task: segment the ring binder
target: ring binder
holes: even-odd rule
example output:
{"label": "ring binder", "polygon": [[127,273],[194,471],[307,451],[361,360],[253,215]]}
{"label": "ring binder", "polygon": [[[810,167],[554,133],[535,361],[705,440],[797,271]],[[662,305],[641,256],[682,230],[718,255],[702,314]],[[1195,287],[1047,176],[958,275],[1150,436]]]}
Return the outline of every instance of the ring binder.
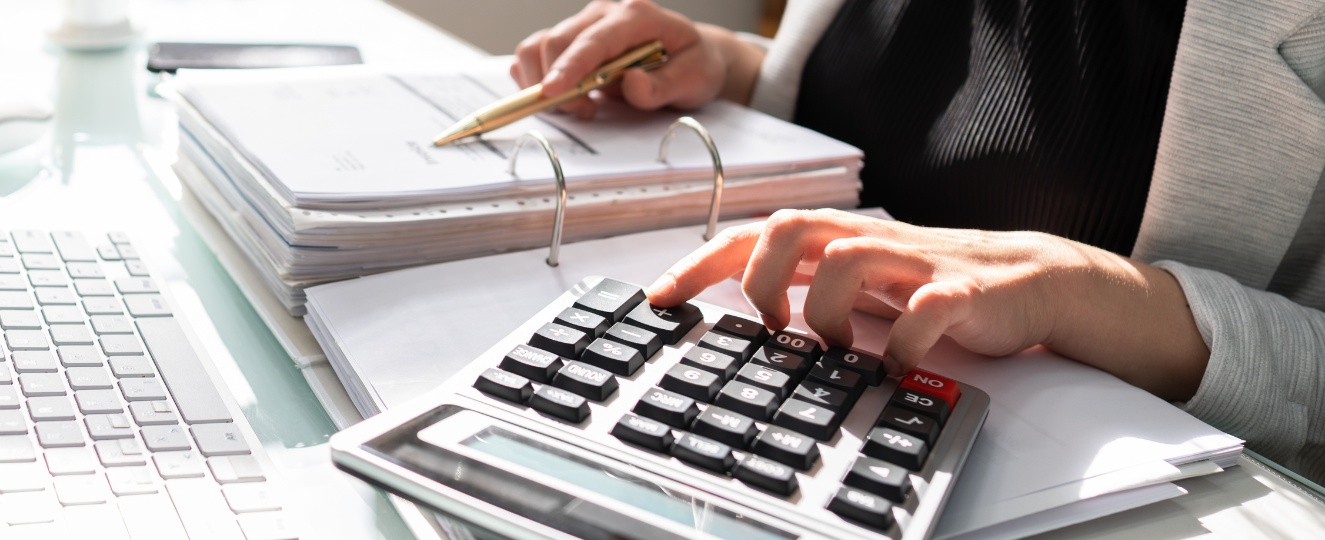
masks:
{"label": "ring binder", "polygon": [[683,125],[689,127],[697,133],[708,149],[713,166],[714,176],[714,185],[706,231],[703,237],[705,241],[711,240],[715,235],[722,195],[724,176],[722,165],[716,146],[708,132],[697,120],[688,116],[684,116],[677,119],[668,129],[661,142],[660,147],[658,161],[665,163],[667,159],[669,141],[674,137],[676,129]]}
{"label": "ring binder", "polygon": [[552,267],[558,266],[566,200],[566,182],[558,156],[549,141],[537,130],[529,130],[519,137],[509,158],[508,173],[514,176],[519,153],[530,139],[537,141],[542,146],[552,165],[557,187],[557,196],[553,230],[549,254],[545,262]]}

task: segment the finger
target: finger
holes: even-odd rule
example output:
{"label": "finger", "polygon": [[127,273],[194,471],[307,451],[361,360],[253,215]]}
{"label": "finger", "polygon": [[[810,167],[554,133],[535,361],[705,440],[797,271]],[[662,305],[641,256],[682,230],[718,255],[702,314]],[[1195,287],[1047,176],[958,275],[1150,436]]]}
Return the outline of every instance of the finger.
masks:
{"label": "finger", "polygon": [[713,239],[674,265],[648,288],[649,301],[656,305],[666,307],[677,305],[694,297],[704,290],[744,270],[752,250],[758,239],[764,223],[760,222],[728,228]]}
{"label": "finger", "polygon": [[584,29],[552,64],[543,81],[545,95],[552,95],[569,89],[581,79],[602,64],[620,55],[630,48],[655,39],[661,40],[669,55],[678,54],[699,40],[699,34],[690,21],[677,13],[662,9],[650,2],[625,0],[620,7]]}
{"label": "finger", "polygon": [[629,104],[644,110],[653,110],[670,105],[685,109],[696,108],[710,101],[720,91],[722,75],[717,65],[706,57],[707,49],[696,45],[669,57],[669,61],[658,68],[651,71],[636,69],[629,70],[622,79],[622,95]]}
{"label": "finger", "polygon": [[586,28],[602,19],[616,7],[615,3],[607,0],[599,0],[587,4],[579,13],[562,21],[547,31],[540,42],[540,50],[542,63],[539,70],[541,79],[541,74],[550,70],[552,64]]}
{"label": "finger", "polygon": [[914,368],[948,329],[965,321],[973,310],[975,291],[969,286],[951,282],[934,282],[919,288],[912,296],[907,307],[894,323],[885,352],[885,366],[890,376],[900,376]]}
{"label": "finger", "polygon": [[816,273],[808,291],[804,308],[804,317],[811,329],[832,344],[847,347],[854,341],[849,316],[863,291],[872,290],[903,282],[913,282],[928,275],[927,264],[913,255],[911,248],[877,238],[865,237],[834,239],[823,248]]}
{"label": "finger", "polygon": [[769,218],[750,258],[742,284],[743,292],[769,328],[782,329],[790,322],[790,307],[786,292],[802,262],[817,261],[824,247],[830,242],[839,238],[854,236],[856,231],[850,227],[850,220],[840,219],[848,214],[837,212],[791,210],[780,210]]}
{"label": "finger", "polygon": [[592,118],[596,112],[596,104],[587,96],[581,96],[559,106],[558,109],[564,112],[575,115],[579,118],[585,119]]}

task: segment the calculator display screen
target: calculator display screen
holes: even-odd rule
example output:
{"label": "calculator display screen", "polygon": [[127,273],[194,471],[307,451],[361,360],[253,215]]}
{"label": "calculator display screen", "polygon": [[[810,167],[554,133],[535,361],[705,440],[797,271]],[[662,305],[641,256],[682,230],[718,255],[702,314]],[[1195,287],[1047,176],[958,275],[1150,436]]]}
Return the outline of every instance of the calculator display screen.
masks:
{"label": "calculator display screen", "polygon": [[797,537],[789,533],[681,493],[671,492],[651,482],[610,469],[497,427],[489,427],[462,441],[462,445],[606,497],[615,501],[658,516],[692,530],[698,530],[712,537],[724,539],[782,540]]}

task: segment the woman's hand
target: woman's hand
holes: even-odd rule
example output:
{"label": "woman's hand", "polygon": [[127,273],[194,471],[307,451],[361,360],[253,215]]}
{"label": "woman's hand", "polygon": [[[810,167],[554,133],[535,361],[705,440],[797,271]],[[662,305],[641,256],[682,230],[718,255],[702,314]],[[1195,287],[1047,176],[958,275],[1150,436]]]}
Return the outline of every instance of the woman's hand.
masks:
{"label": "woman's hand", "polygon": [[1041,233],[935,229],[879,220],[833,210],[802,211],[782,210],[765,222],[731,228],[671,268],[648,289],[649,301],[665,307],[684,302],[711,285],[743,272],[742,290],[770,328],[783,329],[791,318],[786,288],[796,283],[810,283],[803,314],[811,329],[833,345],[849,346],[854,339],[847,314],[854,308],[895,319],[885,353],[885,366],[894,377],[914,368],[943,334],[974,352],[995,356],[1012,354],[1038,344],[1104,370],[1164,398],[1174,400],[1190,399],[1199,385],[1209,355],[1177,281],[1164,271],[1096,248]]}
{"label": "woman's hand", "polygon": [[[716,26],[694,23],[678,13],[661,8],[647,0],[595,0],[575,15],[550,28],[535,32],[518,45],[511,75],[522,88],[542,82],[544,95],[553,95],[569,89],[594,69],[634,47],[655,40],[661,40],[669,57],[668,62],[650,71],[631,69],[625,74],[618,90],[627,102],[638,108],[651,110],[663,107],[696,108],[719,96],[742,103],[747,103],[764,53],[759,47],[741,41],[731,32]],[[587,96],[561,105],[561,109],[586,118],[594,114],[595,106]]]}

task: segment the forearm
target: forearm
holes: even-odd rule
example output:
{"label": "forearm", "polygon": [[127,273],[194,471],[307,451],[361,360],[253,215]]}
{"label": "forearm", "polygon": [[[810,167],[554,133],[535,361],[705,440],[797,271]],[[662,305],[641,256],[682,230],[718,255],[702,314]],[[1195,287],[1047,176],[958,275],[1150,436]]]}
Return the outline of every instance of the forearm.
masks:
{"label": "forearm", "polygon": [[1130,383],[1168,400],[1183,401],[1192,397],[1201,383],[1210,352],[1199,331],[1182,288],[1173,276],[1161,269],[1092,247],[1060,239],[1053,239],[1058,246],[1050,251],[1052,270],[1046,276],[1046,293],[1052,307],[1054,324],[1045,345],[1058,353],[1109,372]]}
{"label": "forearm", "polygon": [[697,23],[698,30],[705,39],[711,42],[725,62],[725,81],[718,97],[742,104],[748,104],[763,60],[766,53],[761,47],[741,40],[730,30],[710,24]]}

